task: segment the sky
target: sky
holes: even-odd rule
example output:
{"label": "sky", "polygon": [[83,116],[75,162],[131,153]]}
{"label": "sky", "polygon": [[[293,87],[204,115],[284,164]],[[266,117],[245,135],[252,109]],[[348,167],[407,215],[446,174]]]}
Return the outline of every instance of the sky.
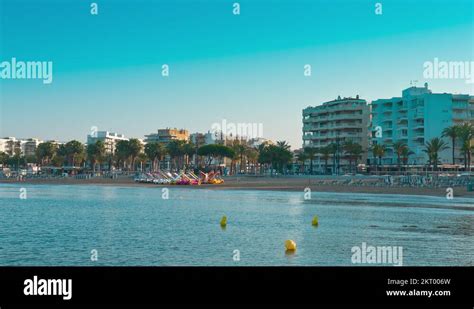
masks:
{"label": "sky", "polygon": [[[40,80],[0,79],[0,136],[34,137],[64,141],[75,139],[84,142],[92,127],[139,138],[165,127],[185,128],[192,132],[207,132],[216,123],[255,123],[263,125],[263,137],[273,140],[286,140],[296,149],[302,145],[302,109],[341,97],[359,96],[369,102],[374,99],[397,97],[414,79],[419,87],[428,81],[431,91],[474,94],[474,85],[461,80],[423,79],[423,64],[436,58],[448,61],[474,61],[474,0],[382,0],[378,1],[356,0],[129,0],[0,0],[0,61],[53,61],[53,83],[45,84]],[[163,63],[169,65],[169,77],[162,77],[161,71]],[[375,14],[375,2],[382,3],[382,15]],[[240,3],[240,15],[233,15],[234,2]],[[98,15],[92,15],[90,4],[98,3]],[[311,76],[304,75],[305,64],[311,64]]]}

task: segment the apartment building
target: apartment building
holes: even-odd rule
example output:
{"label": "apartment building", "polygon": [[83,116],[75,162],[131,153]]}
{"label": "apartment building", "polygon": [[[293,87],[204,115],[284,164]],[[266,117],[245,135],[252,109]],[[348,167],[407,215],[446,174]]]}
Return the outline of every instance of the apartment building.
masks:
{"label": "apartment building", "polygon": [[14,137],[5,137],[0,139],[0,152],[3,152],[11,156],[15,155],[17,153],[21,153],[22,149],[21,145],[21,141],[17,139]]}
{"label": "apartment building", "polygon": [[212,144],[216,143],[217,139],[211,132],[206,132],[208,133],[194,133],[190,135],[190,141],[195,145],[201,146],[205,145]]}
{"label": "apartment building", "polygon": [[105,147],[105,152],[108,154],[114,154],[115,150],[116,143],[121,140],[129,140],[123,134],[113,133],[115,132],[103,131],[98,131],[94,133],[87,136],[87,144],[93,144],[97,142],[97,141],[101,141],[104,143]]}
{"label": "apartment building", "polygon": [[3,152],[11,156],[18,154],[29,157],[36,155],[36,150],[39,144],[43,142],[43,141],[36,138],[18,139],[14,137],[5,137],[0,139],[0,152]]}
{"label": "apartment building", "polygon": [[[371,120],[372,144],[385,144],[386,152],[381,164],[398,164],[398,159],[392,145],[398,141],[405,143],[409,148],[412,154],[408,157],[408,164],[415,165],[426,165],[428,158],[424,151],[426,142],[436,137],[441,138],[444,128],[466,122],[474,123],[474,97],[465,94],[435,93],[428,89],[429,84],[425,83],[424,87],[411,87],[402,91],[402,96],[389,99],[381,99],[373,101],[371,105]],[[444,138],[451,148],[440,152],[440,161],[444,164],[452,163],[451,139]],[[456,163],[461,164],[463,159],[458,147],[456,147]],[[371,162],[376,161],[369,153]]]}
{"label": "apartment building", "polygon": [[21,151],[22,155],[27,157],[36,156],[36,150],[39,144],[43,142],[44,141],[37,139],[39,138],[30,138],[22,140],[21,139],[20,145],[21,143]]}
{"label": "apartment building", "polygon": [[357,96],[354,98],[343,98],[339,97],[335,100],[323,103],[322,105],[312,107],[308,107],[303,110],[303,148],[309,147],[322,148],[333,144],[337,149],[336,154],[329,160],[328,171],[324,171],[326,161],[322,159],[321,154],[317,154],[316,160],[313,161],[314,171],[319,172],[325,172],[338,173],[347,171],[349,167],[349,161],[344,154],[341,146],[347,141],[351,141],[359,144],[364,148],[364,153],[358,163],[365,163],[367,159],[365,151],[368,147],[368,129],[369,109],[366,101]]}
{"label": "apartment building", "polygon": [[165,129],[159,129],[157,133],[153,133],[148,135],[145,135],[145,141],[146,143],[151,142],[159,142],[168,143],[173,140],[179,140],[188,141],[190,137],[189,132],[188,130],[182,129],[175,129],[167,128]]}

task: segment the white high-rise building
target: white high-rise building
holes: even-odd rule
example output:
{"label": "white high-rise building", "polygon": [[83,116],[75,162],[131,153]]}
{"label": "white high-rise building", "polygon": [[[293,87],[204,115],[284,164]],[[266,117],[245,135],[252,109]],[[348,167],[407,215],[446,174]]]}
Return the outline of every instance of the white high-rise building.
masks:
{"label": "white high-rise building", "polygon": [[0,139],[0,151],[5,153],[11,156],[15,155],[17,153],[22,153],[22,142],[14,137],[5,137]]}
{"label": "white high-rise building", "polygon": [[117,142],[121,140],[130,140],[127,138],[122,134],[118,134],[113,132],[105,131],[99,131],[89,135],[87,137],[87,144],[93,144],[97,142],[97,141],[101,141],[104,143],[106,152],[108,154],[113,154],[115,151],[115,147]]}
{"label": "white high-rise building", "polygon": [[[423,87],[411,87],[403,90],[401,97],[394,97],[390,99],[381,99],[373,101],[371,105],[371,130],[373,134],[372,143],[383,144],[387,148],[381,164],[398,164],[398,159],[392,145],[398,141],[405,143],[411,152],[407,163],[413,165],[423,165],[427,163],[428,157],[424,151],[426,142],[436,137],[441,138],[443,130],[447,127],[468,122],[474,124],[474,97],[466,94],[434,93],[428,89],[428,83]],[[452,163],[452,147],[450,138],[443,138],[450,148],[440,152],[440,160],[443,165]],[[455,154],[457,164],[463,163],[463,158],[457,146]],[[374,162],[374,157],[369,159]],[[376,135],[377,130],[380,134]]]}
{"label": "white high-rise building", "polygon": [[36,154],[36,150],[39,144],[40,144],[44,141],[37,139],[39,138],[30,138],[22,140],[21,141],[21,145],[22,155],[29,157],[31,156],[35,156]]}
{"label": "white high-rise building", "polygon": [[[343,98],[339,97],[335,100],[326,102],[321,105],[313,107],[308,107],[303,110],[303,148],[312,147],[320,149],[330,145],[337,147],[337,154],[330,159],[327,167],[332,173],[343,172],[349,167],[349,161],[345,156],[341,146],[347,141],[351,141],[362,146],[364,153],[358,162],[361,163],[366,163],[366,152],[368,145],[368,127],[369,109],[366,101],[356,96],[356,98]],[[324,171],[326,163],[318,152],[313,168],[317,171],[326,173],[330,171]]]}

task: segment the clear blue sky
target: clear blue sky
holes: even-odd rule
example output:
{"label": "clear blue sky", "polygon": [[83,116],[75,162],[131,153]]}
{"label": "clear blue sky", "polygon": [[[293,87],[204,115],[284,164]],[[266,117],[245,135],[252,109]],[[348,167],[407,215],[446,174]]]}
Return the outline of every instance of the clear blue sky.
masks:
{"label": "clear blue sky", "polygon": [[[0,60],[54,61],[54,81],[47,86],[38,80],[2,80],[0,91],[0,135],[64,140],[77,139],[83,142],[92,126],[139,138],[162,127],[188,128],[191,132],[210,130],[212,124],[225,118],[229,122],[262,123],[265,137],[275,140],[288,140],[294,148],[301,147],[301,109],[342,96],[360,96],[368,100],[397,96],[414,80],[423,85],[423,63],[437,57],[442,60],[457,61],[474,61],[474,1],[470,0],[386,0],[378,1],[356,0],[241,0],[241,16],[232,15],[232,1],[218,0],[184,0],[150,1],[98,0],[99,16],[90,15],[90,0],[0,0]],[[473,86],[461,80],[428,80],[433,92],[474,93]],[[163,63],[170,64],[170,75],[167,79],[160,76]],[[303,77],[304,64],[312,64],[312,77]],[[375,15],[375,1],[383,4],[383,15]]]}

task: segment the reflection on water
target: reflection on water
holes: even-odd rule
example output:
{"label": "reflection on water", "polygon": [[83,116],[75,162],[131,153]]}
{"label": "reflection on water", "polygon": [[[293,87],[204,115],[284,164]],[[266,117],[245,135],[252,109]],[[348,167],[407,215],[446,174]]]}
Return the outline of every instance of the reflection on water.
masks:
{"label": "reflection on water", "polygon": [[[364,242],[374,246],[403,246],[403,265],[474,265],[474,204],[472,199],[464,198],[447,199],[439,197],[330,193],[313,193],[312,200],[304,200],[304,192],[190,190],[170,186],[169,200],[162,200],[160,188],[94,186],[0,185],[0,265],[265,265],[351,265],[351,248]],[[297,243],[297,251],[285,252],[284,241],[291,238]],[[28,200],[19,199],[20,187],[27,187]],[[96,262],[90,261],[90,251],[96,249],[100,258]],[[226,228],[219,225],[222,216],[228,217]],[[240,251],[240,261],[235,261],[232,255],[235,250]],[[319,217],[318,228],[311,225],[314,215]]]}

